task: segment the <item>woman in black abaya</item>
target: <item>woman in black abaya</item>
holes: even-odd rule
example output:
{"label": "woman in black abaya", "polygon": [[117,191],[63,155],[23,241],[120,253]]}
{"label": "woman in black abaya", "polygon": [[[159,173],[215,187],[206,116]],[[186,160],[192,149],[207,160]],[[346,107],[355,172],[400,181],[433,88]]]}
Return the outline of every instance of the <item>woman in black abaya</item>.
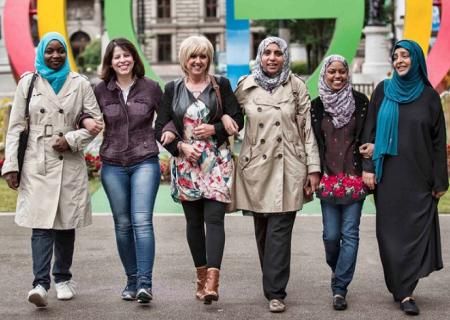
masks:
{"label": "woman in black abaya", "polygon": [[394,76],[378,85],[372,97],[366,122],[363,142],[374,143],[373,161],[366,159],[363,164],[363,180],[370,188],[375,189],[375,201],[377,212],[376,221],[377,237],[387,288],[393,294],[394,300],[400,302],[400,307],[407,315],[416,315],[420,312],[412,295],[418,280],[443,267],[437,206],[439,198],[448,190],[448,184],[445,122],[439,95],[431,86],[427,78],[426,64],[422,50],[418,44],[409,40],[401,40],[395,46],[392,60]]}

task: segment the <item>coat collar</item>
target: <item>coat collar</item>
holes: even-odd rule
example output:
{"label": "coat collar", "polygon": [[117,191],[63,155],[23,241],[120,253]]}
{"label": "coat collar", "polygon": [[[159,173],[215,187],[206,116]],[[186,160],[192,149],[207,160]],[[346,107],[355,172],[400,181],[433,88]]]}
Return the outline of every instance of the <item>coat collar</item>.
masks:
{"label": "coat collar", "polygon": [[[239,81],[243,81],[242,88],[244,90],[246,90],[255,87],[259,87],[254,78],[253,75],[248,75],[250,76],[246,76],[241,80]],[[290,79],[291,81],[291,75],[280,85],[284,86],[289,83]],[[276,91],[276,90],[277,89],[273,90]]]}

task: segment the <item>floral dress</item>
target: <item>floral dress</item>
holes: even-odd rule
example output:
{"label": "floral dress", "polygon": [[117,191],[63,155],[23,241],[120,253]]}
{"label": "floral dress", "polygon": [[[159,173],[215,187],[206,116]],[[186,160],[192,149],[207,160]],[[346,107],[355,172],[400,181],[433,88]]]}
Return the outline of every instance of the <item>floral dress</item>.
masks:
{"label": "floral dress", "polygon": [[210,111],[202,100],[203,92],[187,109],[183,119],[184,131],[184,142],[192,145],[201,151],[201,157],[195,162],[190,162],[182,155],[173,158],[171,166],[171,194],[174,201],[194,201],[204,198],[226,203],[231,203],[230,191],[231,189],[233,168],[232,155],[226,143],[219,147],[216,146],[216,142],[213,135],[206,140],[196,139],[193,132],[196,127],[203,123],[208,123]]}

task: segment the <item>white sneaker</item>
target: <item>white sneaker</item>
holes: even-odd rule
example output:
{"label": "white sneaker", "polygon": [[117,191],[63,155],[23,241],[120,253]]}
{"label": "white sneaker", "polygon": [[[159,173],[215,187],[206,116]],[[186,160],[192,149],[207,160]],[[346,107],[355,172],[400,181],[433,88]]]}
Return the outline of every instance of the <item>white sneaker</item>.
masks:
{"label": "white sneaker", "polygon": [[36,305],[36,307],[41,308],[46,307],[48,303],[47,302],[47,298],[48,294],[46,289],[42,286],[38,284],[38,285],[28,292],[28,301]]}
{"label": "white sneaker", "polygon": [[57,293],[57,299],[62,300],[68,300],[72,299],[75,295],[76,294],[75,290],[76,284],[73,280],[70,280],[61,282],[55,284],[55,288]]}

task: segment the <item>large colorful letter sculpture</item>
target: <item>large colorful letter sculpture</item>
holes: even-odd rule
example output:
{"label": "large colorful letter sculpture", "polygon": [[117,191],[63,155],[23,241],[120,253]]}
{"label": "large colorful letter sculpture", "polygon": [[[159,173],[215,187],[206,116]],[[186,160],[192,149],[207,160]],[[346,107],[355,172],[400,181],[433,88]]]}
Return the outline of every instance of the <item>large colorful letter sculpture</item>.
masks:
{"label": "large colorful letter sculpture", "polygon": [[[338,6],[335,0],[300,1],[284,0],[277,0],[275,6],[273,0],[236,0],[236,17],[242,19],[318,19],[325,18],[336,19],[334,35],[326,55],[333,53],[342,55],[352,62],[355,53],[360,41],[364,18],[364,0],[340,0]],[[307,82],[310,92],[313,97],[317,96],[317,84],[320,65],[309,78]]]}
{"label": "large colorful letter sculpture", "polygon": [[[322,0],[310,1],[288,0],[277,0],[275,6],[273,0],[227,0],[227,55],[229,74],[234,84],[240,74],[248,73],[250,32],[248,19],[336,19],[334,35],[326,54],[339,53],[351,61],[359,43],[364,16],[364,0]],[[4,7],[4,38],[12,70],[16,80],[23,72],[33,70],[35,54],[31,36],[29,22],[30,0],[6,0]],[[436,42],[427,59],[430,79],[436,88],[450,69],[450,59],[448,55],[450,51],[450,0],[442,0],[442,22]],[[428,51],[431,28],[432,8],[432,0],[406,0],[405,31],[404,37],[416,40],[421,44],[424,52]],[[144,58],[134,31],[132,15],[132,0],[105,0],[105,20],[109,38],[125,37],[131,40],[139,49],[140,55]],[[38,0],[38,18],[40,36],[49,31],[58,31],[67,38],[65,10],[67,0]],[[313,97],[317,95],[318,67],[307,82]],[[154,73],[146,59],[142,59],[145,61],[146,74],[163,85],[160,77]],[[69,57],[72,69],[77,70],[69,47]]]}

